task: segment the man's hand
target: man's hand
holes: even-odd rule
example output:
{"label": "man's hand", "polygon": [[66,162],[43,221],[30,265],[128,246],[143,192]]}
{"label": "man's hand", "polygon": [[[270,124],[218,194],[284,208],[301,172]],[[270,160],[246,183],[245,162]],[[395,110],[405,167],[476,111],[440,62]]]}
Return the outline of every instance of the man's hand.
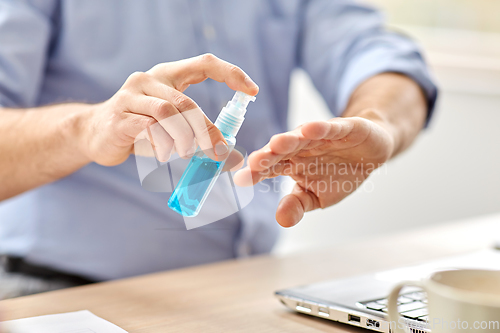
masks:
{"label": "man's hand", "polygon": [[134,152],[134,143],[146,139],[152,142],[156,157],[162,161],[168,160],[174,149],[182,156],[186,157],[192,154],[197,144],[213,159],[222,160],[228,156],[228,147],[221,133],[205,115],[193,100],[182,93],[189,85],[201,82],[208,78],[225,83],[233,90],[239,90],[251,95],[257,95],[258,87],[241,69],[210,54],[205,54],[194,58],[157,65],[147,72],[138,72],[131,75],[117,93],[108,100],[99,104],[67,103],[27,109],[14,109],[0,108],[0,131],[3,137],[0,147],[0,201],[11,197],[38,186],[55,181],[72,173],[91,162],[109,166],[120,164]]}
{"label": "man's hand", "polygon": [[[292,227],[301,220],[305,212],[334,205],[356,190],[366,180],[370,173],[409,145],[423,126],[426,112],[426,99],[419,87],[414,81],[400,74],[386,73],[374,77],[364,82],[353,94],[343,117],[335,118],[328,121],[317,121],[304,124],[292,131],[273,136],[267,145],[249,156],[247,166],[236,174],[235,181],[239,186],[249,186],[265,179],[283,175],[289,176],[297,182],[291,193],[282,199],[277,209],[276,220],[284,227]],[[253,184],[245,184],[244,179],[253,179]]]}
{"label": "man's hand", "polygon": [[232,89],[254,95],[258,94],[258,87],[241,69],[210,54],[200,56],[175,62],[160,64],[145,72],[139,72],[132,74],[118,92],[109,100],[96,105],[88,112],[82,114],[83,119],[81,123],[82,132],[81,149],[90,160],[102,165],[110,166],[119,164],[126,160],[133,150],[134,142],[140,134],[148,132],[145,138],[151,141],[160,161],[167,161],[175,149],[181,157],[190,157],[198,145],[214,160],[225,160],[229,150],[222,134],[206,116],[194,101],[182,93],[189,85],[201,82],[208,78],[225,83]]}
{"label": "man's hand", "polygon": [[335,118],[329,121],[319,121],[307,123],[292,131],[273,136],[268,145],[248,156],[248,166],[238,172],[235,179],[236,183],[240,185],[251,185],[241,183],[242,179],[249,179],[248,174],[250,172],[254,184],[264,179],[283,175],[292,177],[296,182],[291,194],[284,197],[279,204],[276,214],[277,221],[284,227],[291,227],[301,220],[305,212],[334,205],[354,191],[368,176],[371,172],[389,159],[394,149],[394,142],[388,131],[375,122],[359,117]]}

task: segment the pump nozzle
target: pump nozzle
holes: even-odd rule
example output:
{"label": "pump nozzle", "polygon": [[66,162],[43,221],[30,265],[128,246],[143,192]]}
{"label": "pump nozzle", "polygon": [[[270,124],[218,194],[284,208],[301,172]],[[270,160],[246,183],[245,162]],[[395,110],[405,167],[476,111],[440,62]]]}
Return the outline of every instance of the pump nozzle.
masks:
{"label": "pump nozzle", "polygon": [[227,103],[226,107],[223,108],[216,121],[215,124],[223,133],[230,135],[235,136],[241,126],[243,122],[244,118],[249,102],[257,100],[255,96],[251,96],[247,94],[240,91],[236,91],[235,95],[233,96],[232,100]]}
{"label": "pump nozzle", "polygon": [[252,102],[256,100],[256,96],[251,96],[247,94],[237,90],[231,101],[229,102],[227,107],[228,107],[232,106],[245,112],[246,114],[246,109],[249,103],[249,102],[253,101]]}

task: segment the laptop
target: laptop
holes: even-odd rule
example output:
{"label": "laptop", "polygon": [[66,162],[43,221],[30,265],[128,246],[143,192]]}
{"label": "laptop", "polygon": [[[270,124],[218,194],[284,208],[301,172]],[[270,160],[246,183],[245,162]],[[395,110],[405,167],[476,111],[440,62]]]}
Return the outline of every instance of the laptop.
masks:
{"label": "laptop", "polygon": [[[483,269],[500,270],[500,249],[488,249],[464,255],[456,256],[416,265],[365,275],[328,281],[278,291],[274,294],[286,307],[298,312],[367,329],[377,332],[391,332],[390,323],[387,312],[387,297],[394,286],[399,282],[407,280],[419,280],[437,271],[455,269]],[[408,287],[402,291],[398,300],[399,304],[399,311],[404,319],[409,331],[413,333],[430,332],[426,294],[421,290],[414,287]]]}

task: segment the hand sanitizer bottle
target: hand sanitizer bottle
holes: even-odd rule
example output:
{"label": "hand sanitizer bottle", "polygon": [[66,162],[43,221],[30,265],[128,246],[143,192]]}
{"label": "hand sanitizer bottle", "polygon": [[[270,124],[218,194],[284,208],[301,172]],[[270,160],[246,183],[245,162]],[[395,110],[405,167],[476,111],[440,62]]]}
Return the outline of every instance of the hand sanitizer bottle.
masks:
{"label": "hand sanitizer bottle", "polygon": [[[215,161],[205,155],[201,149],[198,149],[193,156],[190,161],[168,202],[168,206],[173,210],[182,215],[188,217],[192,217],[197,216],[210,192],[224,167],[225,161]],[[237,90],[234,96],[221,111],[214,125],[220,130],[229,146],[230,152],[234,147],[236,141],[235,137],[243,122],[247,107],[250,101],[255,101],[255,97],[251,96]]]}

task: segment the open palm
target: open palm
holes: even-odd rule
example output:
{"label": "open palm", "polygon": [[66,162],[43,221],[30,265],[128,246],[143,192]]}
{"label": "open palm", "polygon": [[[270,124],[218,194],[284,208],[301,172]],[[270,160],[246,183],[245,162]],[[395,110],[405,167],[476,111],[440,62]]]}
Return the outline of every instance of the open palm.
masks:
{"label": "open palm", "polygon": [[[235,182],[241,186],[249,186],[265,179],[285,175],[294,179],[296,183],[291,193],[281,200],[276,213],[276,219],[282,226],[287,227],[293,226],[301,220],[305,212],[320,208],[326,208],[339,202],[359,187],[372,171],[387,161],[392,155],[394,148],[394,142],[389,132],[376,122],[360,117],[350,117],[346,118],[334,118],[328,121],[318,121],[306,123],[291,131],[273,136],[267,145],[251,154],[248,159],[248,165],[236,173]],[[243,179],[252,179],[253,184],[245,184]]]}

